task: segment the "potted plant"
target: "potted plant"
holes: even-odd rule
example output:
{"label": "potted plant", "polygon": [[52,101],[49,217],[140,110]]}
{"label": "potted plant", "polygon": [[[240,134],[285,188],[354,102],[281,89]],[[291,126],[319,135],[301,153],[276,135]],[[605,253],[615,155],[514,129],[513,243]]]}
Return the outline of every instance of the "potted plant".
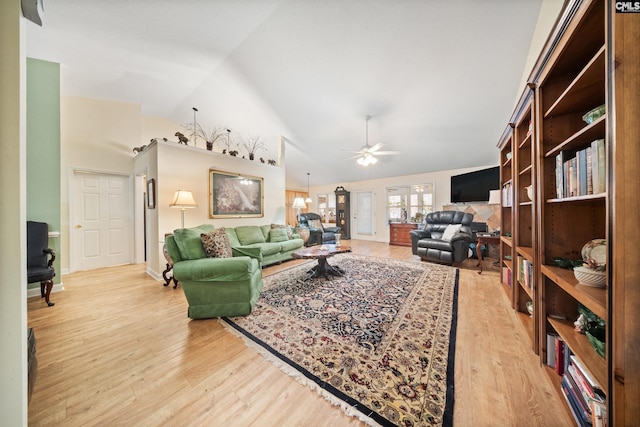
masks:
{"label": "potted plant", "polygon": [[195,142],[197,137],[204,139],[206,143],[206,149],[211,152],[215,143],[222,140],[224,133],[225,129],[221,127],[215,127],[207,133],[202,126],[196,123],[188,123],[190,124],[184,125],[185,129],[189,132]]}
{"label": "potted plant", "polygon": [[247,142],[243,142],[243,146],[247,151],[250,160],[254,160],[255,154],[258,150],[267,151],[264,145],[264,141],[258,136],[252,137],[254,136],[248,136]]}

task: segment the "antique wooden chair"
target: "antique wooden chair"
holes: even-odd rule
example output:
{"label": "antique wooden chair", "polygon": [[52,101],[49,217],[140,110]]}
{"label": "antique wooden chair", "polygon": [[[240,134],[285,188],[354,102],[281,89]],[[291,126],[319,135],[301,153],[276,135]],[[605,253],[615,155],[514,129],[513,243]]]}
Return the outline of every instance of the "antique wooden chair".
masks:
{"label": "antique wooden chair", "polygon": [[53,287],[53,279],[55,272],[53,265],[55,258],[55,253],[52,249],[48,248],[48,227],[47,223],[27,221],[27,267],[28,283],[33,283],[40,282],[41,290],[41,297],[44,297],[48,306],[54,306],[54,302],[50,302],[50,294]]}

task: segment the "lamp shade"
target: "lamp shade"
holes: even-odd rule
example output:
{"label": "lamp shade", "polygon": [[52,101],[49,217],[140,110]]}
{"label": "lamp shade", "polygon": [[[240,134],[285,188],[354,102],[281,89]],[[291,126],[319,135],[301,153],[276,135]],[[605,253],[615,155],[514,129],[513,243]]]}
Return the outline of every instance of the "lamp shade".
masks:
{"label": "lamp shade", "polygon": [[302,197],[296,197],[294,199],[292,207],[294,208],[301,209],[306,209],[307,207]]}
{"label": "lamp shade", "polygon": [[500,190],[490,190],[489,193],[489,199],[488,204],[500,204],[501,200],[500,194]]}
{"label": "lamp shade", "polygon": [[185,190],[176,190],[172,203],[168,206],[172,207],[184,209],[191,208],[195,208],[198,206],[194,199],[191,191]]}

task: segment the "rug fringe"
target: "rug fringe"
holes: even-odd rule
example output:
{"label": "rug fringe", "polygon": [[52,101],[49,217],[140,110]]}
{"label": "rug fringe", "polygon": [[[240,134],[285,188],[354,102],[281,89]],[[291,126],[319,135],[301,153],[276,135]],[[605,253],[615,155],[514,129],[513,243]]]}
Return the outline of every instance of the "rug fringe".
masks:
{"label": "rug fringe", "polygon": [[246,346],[255,350],[262,356],[278,368],[287,375],[293,378],[298,382],[310,388],[333,405],[340,407],[343,412],[348,416],[355,417],[366,424],[373,427],[380,427],[381,425],[371,418],[357,409],[323,389],[315,382],[307,378],[296,369],[273,355],[263,347],[251,340],[220,318],[218,320],[223,326],[223,327],[234,335],[242,339]]}

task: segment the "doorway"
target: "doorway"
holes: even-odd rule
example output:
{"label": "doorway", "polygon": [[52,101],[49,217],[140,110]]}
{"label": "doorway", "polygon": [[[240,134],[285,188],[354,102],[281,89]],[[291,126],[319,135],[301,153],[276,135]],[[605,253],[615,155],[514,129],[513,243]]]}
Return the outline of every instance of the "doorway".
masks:
{"label": "doorway", "polygon": [[71,271],[80,271],[131,263],[132,243],[131,187],[130,178],[124,175],[107,174],[81,171],[74,171],[73,182],[70,230],[71,236]]}
{"label": "doorway", "polygon": [[353,224],[351,228],[353,239],[368,240],[375,240],[375,217],[374,202],[375,198],[373,192],[368,190],[363,191],[355,191],[355,209],[352,208],[353,215],[352,216]]}

